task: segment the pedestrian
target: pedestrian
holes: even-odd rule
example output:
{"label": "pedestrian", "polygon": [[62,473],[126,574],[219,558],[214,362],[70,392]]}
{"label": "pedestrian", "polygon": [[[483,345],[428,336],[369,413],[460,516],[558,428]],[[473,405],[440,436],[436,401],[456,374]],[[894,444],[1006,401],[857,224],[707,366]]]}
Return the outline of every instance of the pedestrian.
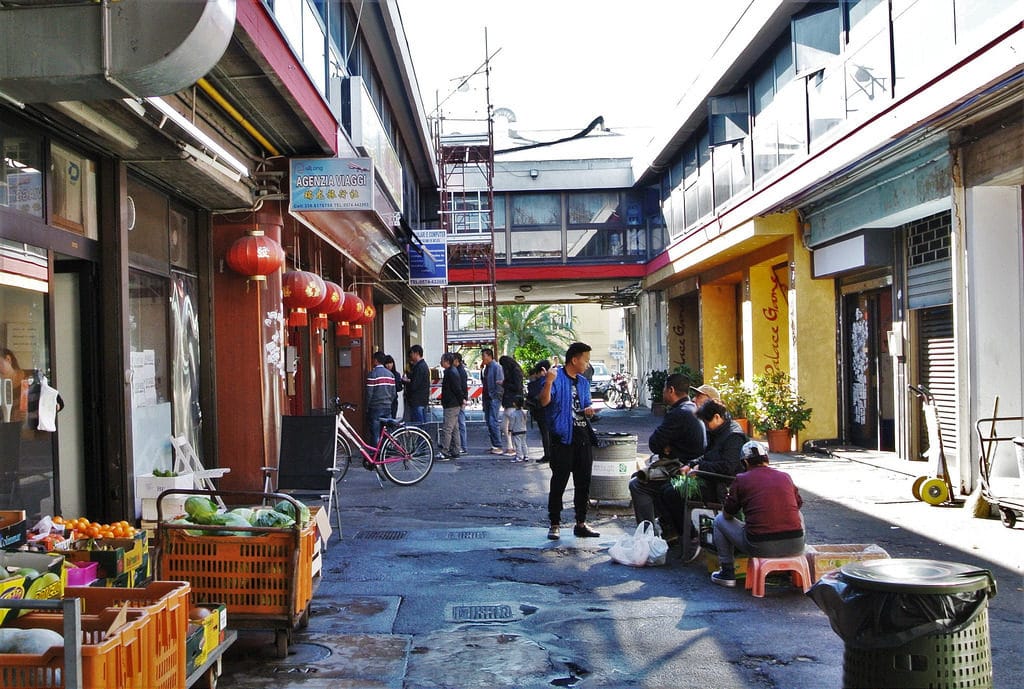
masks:
{"label": "pedestrian", "polygon": [[424,423],[426,419],[426,409],[429,401],[430,389],[430,372],[429,367],[423,357],[423,350],[421,345],[415,344],[408,349],[408,356],[410,363],[409,375],[403,378],[409,420],[413,423]]}
{"label": "pedestrian", "polygon": [[548,462],[550,457],[550,435],[546,415],[538,399],[540,391],[543,386],[547,371],[552,367],[548,360],[542,360],[535,365],[531,372],[527,386],[526,404],[531,416],[536,424],[540,435],[543,449],[543,456],[536,461],[540,463]]}
{"label": "pedestrian", "polygon": [[527,440],[527,413],[524,407],[525,401],[523,396],[519,396],[513,403],[512,409],[507,412],[509,421],[509,432],[513,445],[515,454],[511,462],[529,462],[529,450]]}
{"label": "pedestrian", "polygon": [[453,353],[454,361],[454,366],[460,375],[464,396],[464,401],[460,409],[458,420],[458,425],[460,440],[461,455],[468,454],[468,434],[466,408],[469,402],[468,373],[461,354],[457,352]]}
{"label": "pedestrian", "polygon": [[481,364],[482,396],[483,410],[491,445],[490,452],[497,455],[504,454],[500,429],[500,423],[502,392],[504,380],[504,375],[501,367],[493,358],[493,350],[489,348],[484,348],[481,353]]}
{"label": "pedestrian", "polygon": [[590,418],[596,413],[591,404],[589,381],[582,375],[589,365],[591,346],[577,341],[567,348],[564,367],[549,369],[539,396],[540,403],[545,409],[551,434],[551,454],[549,463],[552,471],[549,490],[548,511],[550,526],[547,538],[554,540],[560,539],[560,519],[563,506],[563,496],[570,474],[574,482],[575,537],[600,537],[599,533],[586,524],[593,460],[593,447],[596,443],[596,437],[590,425]]}
{"label": "pedestrian", "polygon": [[510,425],[511,417],[517,414],[515,403],[524,396],[524,377],[522,369],[518,362],[511,355],[502,355],[498,361],[502,368],[504,379],[502,391],[502,406],[503,410],[502,429],[502,436],[505,440],[505,455],[515,456],[516,452],[512,440]]}
{"label": "pedestrian", "polygon": [[[661,423],[650,436],[648,445],[652,454],[642,470],[635,473],[630,479],[629,488],[637,523],[657,520],[666,531],[672,523],[667,517],[662,495],[666,487],[671,488],[670,478],[687,462],[701,455],[705,450],[704,433],[701,423],[690,410],[688,396],[689,380],[684,374],[674,373],[667,378],[662,391],[663,399],[669,407]],[[665,533],[666,540],[674,540],[675,533]]]}
{"label": "pedestrian", "polygon": [[439,441],[440,449],[438,456],[438,461],[446,461],[461,455],[461,443],[458,428],[458,417],[465,399],[465,394],[461,376],[454,366],[454,357],[452,353],[446,351],[442,356],[440,362],[443,372],[441,396],[441,400],[443,411],[443,422]]}
{"label": "pedestrian", "polygon": [[720,395],[716,388],[708,384],[703,384],[698,387],[690,387],[691,399],[697,410],[706,402],[710,400],[720,401]]}
{"label": "pedestrian", "polygon": [[397,395],[394,377],[384,364],[386,357],[384,352],[378,351],[373,354],[374,366],[369,373],[366,380],[366,405],[367,415],[370,427],[370,444],[376,444],[380,435],[381,425],[381,419],[389,417],[393,403]]}
{"label": "pedestrian", "polygon": [[386,355],[384,365],[392,374],[395,380],[396,386],[396,396],[392,403],[391,418],[398,418],[398,393],[403,391],[404,385],[401,374],[397,371],[395,359],[390,355]]}
{"label": "pedestrian", "polygon": [[[757,441],[751,441],[742,446],[741,456],[750,468],[745,472],[738,474],[731,485],[722,510],[713,520],[713,537],[721,568],[711,574],[711,581],[719,586],[732,587],[736,585],[734,562],[736,549],[755,557],[786,557],[802,554],[805,549],[804,521],[801,513],[802,497],[788,474],[770,467],[767,449]],[[736,518],[741,510],[745,521]]]}

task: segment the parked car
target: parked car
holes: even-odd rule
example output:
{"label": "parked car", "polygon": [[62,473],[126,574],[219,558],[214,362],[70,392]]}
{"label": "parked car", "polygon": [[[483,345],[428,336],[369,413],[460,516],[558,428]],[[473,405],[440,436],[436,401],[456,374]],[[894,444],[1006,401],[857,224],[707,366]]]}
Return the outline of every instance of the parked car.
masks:
{"label": "parked car", "polygon": [[591,396],[604,398],[611,381],[611,373],[603,361],[590,361],[594,371],[591,380]]}

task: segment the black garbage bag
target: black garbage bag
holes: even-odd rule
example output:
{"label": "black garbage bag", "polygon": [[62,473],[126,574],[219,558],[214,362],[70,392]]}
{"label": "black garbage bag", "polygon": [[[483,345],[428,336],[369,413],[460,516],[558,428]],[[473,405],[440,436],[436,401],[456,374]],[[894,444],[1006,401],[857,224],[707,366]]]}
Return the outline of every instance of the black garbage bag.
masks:
{"label": "black garbage bag", "polygon": [[870,590],[858,586],[857,582],[846,579],[840,571],[827,574],[813,586],[807,594],[828,617],[832,628],[848,646],[863,649],[894,648],[928,635],[955,633],[967,627],[986,606],[988,596],[995,594],[995,583],[989,572],[980,569],[976,574],[986,574],[991,582],[989,587],[974,590],[945,593]]}

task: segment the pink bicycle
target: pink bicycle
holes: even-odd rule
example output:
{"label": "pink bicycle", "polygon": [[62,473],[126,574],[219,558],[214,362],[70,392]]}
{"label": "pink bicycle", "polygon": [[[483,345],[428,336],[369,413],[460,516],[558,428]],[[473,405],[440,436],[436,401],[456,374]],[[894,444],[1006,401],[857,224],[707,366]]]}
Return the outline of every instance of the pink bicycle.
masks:
{"label": "pink bicycle", "polygon": [[340,481],[348,470],[356,451],[361,454],[363,467],[371,471],[377,471],[378,483],[382,475],[395,484],[406,486],[420,482],[430,473],[434,460],[434,449],[429,434],[421,428],[404,424],[401,420],[389,418],[381,419],[381,430],[376,445],[369,444],[362,439],[345,416],[344,412],[357,409],[355,405],[334,400],[337,413],[335,467],[336,481]]}

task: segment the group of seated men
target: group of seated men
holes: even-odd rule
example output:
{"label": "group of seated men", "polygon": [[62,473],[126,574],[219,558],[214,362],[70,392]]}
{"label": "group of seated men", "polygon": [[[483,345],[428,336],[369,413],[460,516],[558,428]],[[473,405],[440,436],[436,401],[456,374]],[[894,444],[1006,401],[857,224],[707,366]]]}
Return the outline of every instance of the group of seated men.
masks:
{"label": "group of seated men", "polygon": [[[710,576],[714,584],[735,587],[734,554],[737,549],[754,556],[775,557],[804,552],[804,537],[800,494],[787,474],[768,468],[768,453],[761,444],[749,439],[718,398],[718,391],[709,384],[694,388],[686,376],[678,373],[668,377],[662,394],[667,410],[663,421],[650,437],[649,446],[652,455],[643,468],[632,476],[629,486],[637,524],[645,520],[660,523],[666,539],[671,545],[693,530],[686,530],[687,503],[712,503],[723,507],[715,519],[713,536],[721,568]],[[699,471],[698,492],[686,501],[671,478]],[[701,553],[696,533],[692,542],[680,542],[684,560],[692,561]],[[745,521],[735,519],[742,510]]]}

